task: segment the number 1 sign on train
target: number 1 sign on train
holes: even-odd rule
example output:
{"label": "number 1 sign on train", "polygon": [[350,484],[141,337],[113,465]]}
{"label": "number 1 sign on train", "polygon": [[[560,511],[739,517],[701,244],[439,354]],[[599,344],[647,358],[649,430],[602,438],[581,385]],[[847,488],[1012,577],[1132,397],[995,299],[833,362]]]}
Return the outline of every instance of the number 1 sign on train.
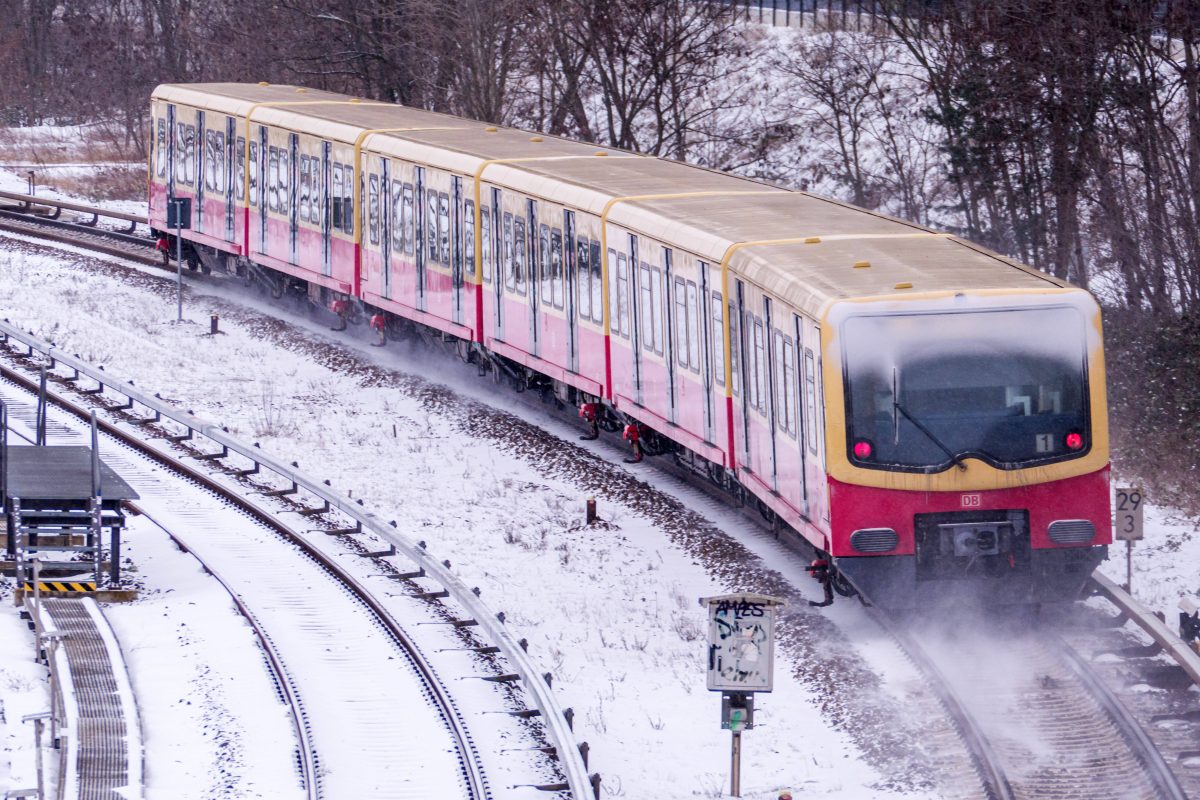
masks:
{"label": "number 1 sign on train", "polygon": [[1137,488],[1116,488],[1115,493],[1115,510],[1116,518],[1114,530],[1114,538],[1118,540],[1131,541],[1138,541],[1143,539],[1143,520],[1144,498],[1142,491]]}

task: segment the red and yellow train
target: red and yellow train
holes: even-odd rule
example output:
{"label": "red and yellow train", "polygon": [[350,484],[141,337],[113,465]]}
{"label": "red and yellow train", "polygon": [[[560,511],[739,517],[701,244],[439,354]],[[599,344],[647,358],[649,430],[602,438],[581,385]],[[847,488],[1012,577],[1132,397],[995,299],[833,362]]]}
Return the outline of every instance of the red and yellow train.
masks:
{"label": "red and yellow train", "polygon": [[985,602],[1024,603],[1075,598],[1111,541],[1105,379],[1099,309],[1089,293],[953,236],[819,197],[684,164],[424,111],[287,85],[196,84],[158,86],[153,95],[149,209],[152,226],[165,232],[168,198],[191,198],[194,210],[187,244],[206,261],[306,290],[315,302],[340,304],[389,322],[422,325],[456,339],[479,360],[520,379],[550,387],[563,399],[597,408],[610,424],[633,424],[652,449],[671,450],[760,506],[767,515],[828,558],[836,574],[882,605],[908,607],[939,603],[963,587]]}

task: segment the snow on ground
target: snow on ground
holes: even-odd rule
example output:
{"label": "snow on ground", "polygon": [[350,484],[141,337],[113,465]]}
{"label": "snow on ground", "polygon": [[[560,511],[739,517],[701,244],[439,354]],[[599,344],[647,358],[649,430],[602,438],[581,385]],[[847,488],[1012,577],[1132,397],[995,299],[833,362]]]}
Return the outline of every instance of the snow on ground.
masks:
{"label": "snow on ground", "polygon": [[[26,716],[50,710],[50,697],[47,668],[35,661],[35,637],[12,605],[11,594],[6,586],[0,593],[0,665],[0,791],[32,788],[36,786],[34,725],[21,720]],[[49,728],[43,733],[43,744],[49,739]]]}
{"label": "snow on ground", "polygon": [[[623,506],[601,507],[608,528],[580,528],[584,494],[569,482],[549,478],[486,441],[466,437],[455,424],[390,386],[364,386],[358,374],[320,366],[265,328],[222,321],[223,336],[206,336],[208,315],[203,301],[187,302],[188,323],[175,325],[172,288],[160,278],[118,281],[79,266],[74,256],[0,250],[0,314],[119,375],[185,406],[352,492],[445,557],[530,642],[530,650],[555,676],[563,705],[576,708],[576,734],[591,744],[592,767],[603,774],[607,797],[721,797],[727,784],[729,735],[719,729],[719,698],[704,690],[701,632],[705,621],[696,598],[728,590],[678,549],[660,528]],[[220,734],[196,734],[194,752],[179,735],[162,744],[162,725],[195,726],[198,715],[228,713],[227,727],[248,729],[259,704],[210,694],[234,666],[254,657],[237,620],[214,600],[205,613],[183,606],[199,588],[159,560],[138,562],[144,578],[162,588],[134,606],[113,612],[118,635],[136,637],[131,660],[147,727],[149,796],[167,797],[177,774],[213,780],[211,754]],[[815,797],[857,798],[889,795],[846,733],[822,713],[822,698],[789,678],[798,668],[784,656],[777,665],[778,689],[757,703],[757,728],[744,736],[743,796],[765,800],[785,788]],[[177,646],[183,621],[191,628],[173,670],[196,677],[187,686],[166,677],[150,654],[155,646]],[[795,560],[729,512],[717,521],[781,564]],[[449,370],[445,363],[392,349],[372,355],[417,375]],[[247,760],[224,765],[237,785],[254,787],[270,781]],[[842,604],[833,614],[863,624],[853,605]],[[177,719],[181,697],[198,706]],[[214,646],[226,623],[237,634]],[[500,392],[479,382],[474,391],[494,397]],[[799,564],[791,563],[789,579],[803,579]]]}

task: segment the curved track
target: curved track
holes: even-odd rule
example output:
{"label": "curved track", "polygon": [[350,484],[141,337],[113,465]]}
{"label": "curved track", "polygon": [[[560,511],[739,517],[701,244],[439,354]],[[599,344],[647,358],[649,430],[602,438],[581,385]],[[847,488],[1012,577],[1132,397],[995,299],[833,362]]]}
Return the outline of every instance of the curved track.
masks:
{"label": "curved track", "polygon": [[[407,798],[455,796],[483,800],[491,796],[477,751],[459,709],[419,647],[374,594],[307,538],[193,467],[152,448],[126,432],[107,424],[104,431],[125,446],[105,449],[105,457],[144,497],[137,505],[219,577],[264,640],[283,696],[289,701],[300,744],[297,760],[308,797],[362,796]],[[33,390],[32,382],[4,367],[0,373],[25,393]],[[77,424],[73,430],[54,429],[59,441],[83,436]],[[60,399],[56,403],[77,417],[86,415],[84,409]],[[314,582],[335,580],[342,592],[321,591]],[[188,480],[162,481],[161,465]],[[448,738],[444,746],[437,743],[442,728]],[[16,412],[9,416],[15,423],[23,418]],[[422,714],[423,707],[437,713]]]}

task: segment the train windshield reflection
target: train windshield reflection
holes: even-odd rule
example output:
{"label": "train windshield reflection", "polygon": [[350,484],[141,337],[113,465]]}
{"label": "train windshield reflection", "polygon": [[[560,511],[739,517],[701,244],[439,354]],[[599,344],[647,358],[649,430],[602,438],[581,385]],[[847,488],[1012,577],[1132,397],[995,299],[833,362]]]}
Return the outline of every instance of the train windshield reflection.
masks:
{"label": "train windshield reflection", "polygon": [[1002,468],[1010,469],[1077,456],[1089,450],[1088,430],[1085,319],[1075,307],[1044,308],[850,317],[842,326],[847,405],[848,457],[859,467],[931,472],[946,469],[965,457],[975,457]]}

